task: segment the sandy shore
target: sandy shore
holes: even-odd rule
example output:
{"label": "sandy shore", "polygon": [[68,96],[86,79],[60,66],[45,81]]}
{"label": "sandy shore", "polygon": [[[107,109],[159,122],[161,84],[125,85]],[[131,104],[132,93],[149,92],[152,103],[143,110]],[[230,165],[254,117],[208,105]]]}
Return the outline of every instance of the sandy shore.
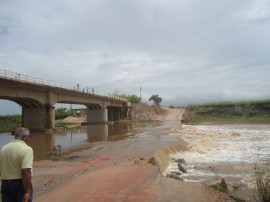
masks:
{"label": "sandy shore", "polygon": [[34,191],[34,201],[48,202],[55,201],[59,202],[70,201],[170,201],[197,202],[217,202],[234,201],[225,195],[209,187],[203,186],[195,183],[185,182],[166,177],[161,174],[159,167],[148,163],[149,159],[154,156],[159,149],[176,143],[181,146],[186,146],[178,138],[168,135],[171,126],[165,123],[168,120],[180,121],[183,111],[178,109],[167,109],[168,113],[162,116],[156,118],[164,122],[161,126],[144,129],[141,133],[146,137],[139,142],[135,140],[126,142],[122,141],[112,142],[103,142],[90,149],[72,153],[71,157],[61,161],[50,161],[46,160],[42,161],[34,162],[34,175],[33,179]]}

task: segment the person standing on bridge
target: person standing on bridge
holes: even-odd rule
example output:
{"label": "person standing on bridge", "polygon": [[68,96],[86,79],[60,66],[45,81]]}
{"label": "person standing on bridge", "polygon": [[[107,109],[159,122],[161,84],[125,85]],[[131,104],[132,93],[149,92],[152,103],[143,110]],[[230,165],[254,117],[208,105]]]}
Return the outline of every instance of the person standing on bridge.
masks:
{"label": "person standing on bridge", "polygon": [[32,201],[33,194],[32,187],[31,179],[32,175],[33,155],[33,151],[31,147],[26,144],[31,140],[30,134],[30,130],[26,128],[21,127],[16,130],[14,140],[1,148],[0,153],[0,175],[2,180],[1,193],[2,198],[2,202],[27,202]]}

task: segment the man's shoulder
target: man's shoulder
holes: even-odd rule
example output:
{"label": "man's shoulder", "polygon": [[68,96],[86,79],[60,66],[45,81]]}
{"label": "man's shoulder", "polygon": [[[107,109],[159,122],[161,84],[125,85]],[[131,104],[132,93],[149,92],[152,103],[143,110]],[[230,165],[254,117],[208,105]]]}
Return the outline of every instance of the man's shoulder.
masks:
{"label": "man's shoulder", "polygon": [[10,142],[6,144],[0,149],[0,152],[2,150],[3,151],[4,150],[10,146],[12,142]]}
{"label": "man's shoulder", "polygon": [[33,151],[32,147],[31,147],[27,145],[26,146],[28,147],[26,147],[28,151],[34,152]]}

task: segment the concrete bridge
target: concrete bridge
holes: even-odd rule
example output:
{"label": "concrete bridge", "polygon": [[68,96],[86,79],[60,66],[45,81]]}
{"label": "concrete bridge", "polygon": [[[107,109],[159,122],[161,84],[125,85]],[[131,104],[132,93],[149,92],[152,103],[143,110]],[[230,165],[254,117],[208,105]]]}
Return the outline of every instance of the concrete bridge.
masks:
{"label": "concrete bridge", "polygon": [[16,73],[5,70],[0,70],[0,99],[4,99],[12,101],[18,104],[22,107],[22,126],[32,129],[43,130],[49,130],[55,128],[55,109],[54,105],[57,103],[76,104],[86,105],[87,111],[87,123],[103,123],[124,118],[127,118],[130,104],[127,100],[116,96],[103,95],[99,95],[87,87],[83,87],[78,84],[74,86],[62,83],[53,82],[46,80]]}

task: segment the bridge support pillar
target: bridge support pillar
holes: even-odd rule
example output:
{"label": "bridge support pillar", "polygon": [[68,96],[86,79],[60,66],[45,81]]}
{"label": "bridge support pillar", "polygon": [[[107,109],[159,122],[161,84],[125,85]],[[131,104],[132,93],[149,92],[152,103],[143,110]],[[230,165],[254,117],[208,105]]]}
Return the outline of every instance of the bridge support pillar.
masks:
{"label": "bridge support pillar", "polygon": [[114,121],[119,120],[123,118],[122,110],[120,109],[109,109],[108,112],[108,117],[109,121]]}
{"label": "bridge support pillar", "polygon": [[87,109],[87,122],[90,123],[106,123],[108,122],[108,118],[107,109],[105,108],[101,109]]}
{"label": "bridge support pillar", "polygon": [[113,115],[113,111],[109,110],[108,111],[108,121],[113,121],[114,119]]}
{"label": "bridge support pillar", "polygon": [[55,128],[55,112],[54,107],[49,107],[47,106],[43,108],[23,108],[22,111],[22,126],[26,127],[30,129],[38,130],[42,130]]}

